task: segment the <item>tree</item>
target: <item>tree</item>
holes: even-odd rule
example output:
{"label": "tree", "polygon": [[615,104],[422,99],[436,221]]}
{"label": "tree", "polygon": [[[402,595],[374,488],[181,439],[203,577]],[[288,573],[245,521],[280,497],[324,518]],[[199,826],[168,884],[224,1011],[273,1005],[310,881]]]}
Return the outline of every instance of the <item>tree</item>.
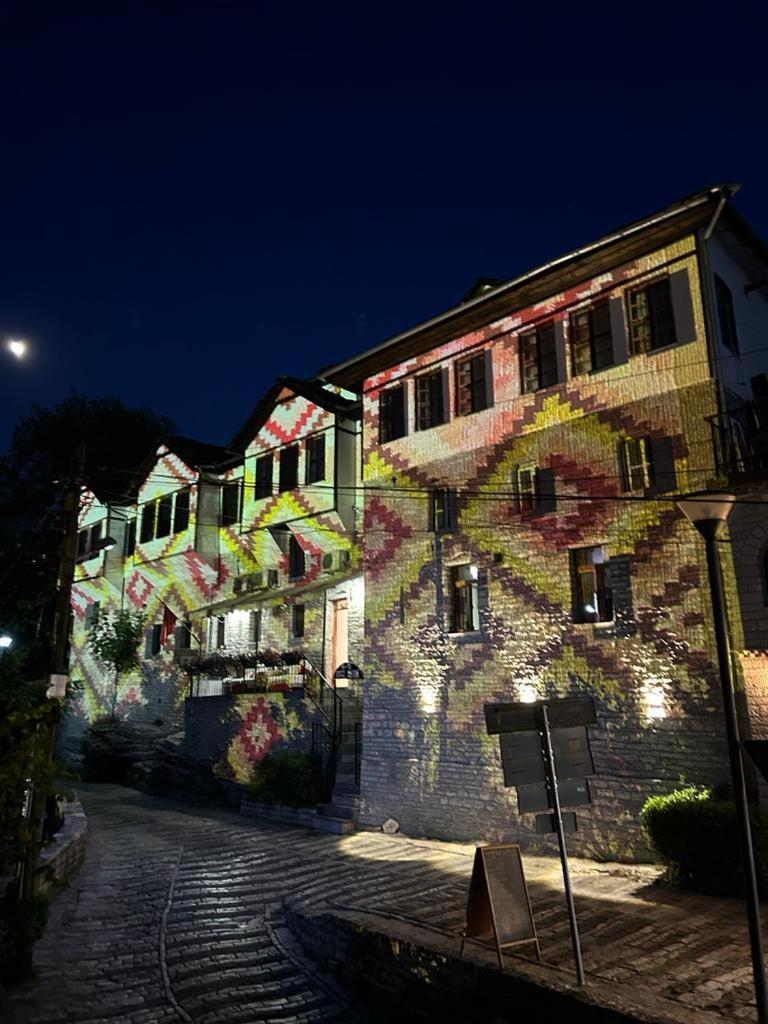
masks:
{"label": "tree", "polygon": [[89,639],[89,645],[100,660],[114,669],[115,675],[112,711],[114,715],[120,673],[134,670],[140,666],[139,647],[144,631],[145,617],[142,613],[133,613],[126,610],[122,610],[113,617],[101,617],[92,629]]}
{"label": "tree", "polygon": [[173,422],[147,409],[133,409],[114,397],[88,398],[74,391],[54,408],[34,406],[15,428],[7,455],[0,457],[0,626],[15,636],[16,648],[25,650],[28,676],[44,676],[47,670],[53,596],[56,589],[56,559],[61,537],[60,502],[66,480],[73,471],[75,451],[80,440],[86,443],[86,470],[88,485],[104,500],[118,500],[130,493],[137,469],[163,436],[174,433]]}

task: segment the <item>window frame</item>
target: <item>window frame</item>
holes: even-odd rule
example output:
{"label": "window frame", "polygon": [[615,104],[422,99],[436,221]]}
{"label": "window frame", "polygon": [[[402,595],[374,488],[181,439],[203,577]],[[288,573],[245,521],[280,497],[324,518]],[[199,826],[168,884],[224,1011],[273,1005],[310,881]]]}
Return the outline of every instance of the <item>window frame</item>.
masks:
{"label": "window frame", "polygon": [[[254,478],[254,496],[255,500],[259,500],[273,496],[274,476],[274,458],[272,453],[268,453],[255,458]],[[260,467],[265,467],[266,472],[261,472]]]}
{"label": "window frame", "polygon": [[[540,500],[538,485],[538,467],[534,465],[525,465],[517,467],[516,480],[517,499],[519,512],[524,515],[533,515],[539,510]],[[522,478],[523,474],[527,474],[530,484],[529,489],[523,486]],[[526,501],[523,501],[525,495]]]}
{"label": "window frame", "polygon": [[[470,415],[492,407],[489,400],[490,392],[487,371],[486,349],[455,361],[455,408],[457,417]],[[480,374],[476,375],[474,369],[478,366],[482,368]],[[462,381],[462,374],[467,372],[468,367],[468,378]],[[468,403],[463,399],[469,398]],[[482,385],[482,393],[479,386]]]}
{"label": "window frame", "polygon": [[[531,394],[560,384],[557,354],[557,333],[555,329],[556,321],[552,319],[519,333],[519,366],[521,394]],[[535,379],[530,371],[535,362]],[[544,340],[548,343],[546,353],[544,347]],[[532,386],[534,378],[536,383]]]}
{"label": "window frame", "polygon": [[[221,517],[220,522],[222,527],[234,526],[241,522],[242,516],[242,480],[240,478],[223,483],[221,490]],[[234,509],[226,506],[231,505],[232,501],[231,495],[234,495]]]}
{"label": "window frame", "polygon": [[475,563],[469,562],[455,565],[449,567],[450,602],[450,633],[457,634],[478,633],[480,628],[479,587],[479,569]]}
{"label": "window frame", "polygon": [[[571,354],[571,369],[574,376],[578,376],[598,372],[616,365],[612,333],[610,298],[606,298],[571,312],[568,325]],[[587,334],[585,339],[577,342],[577,337],[581,329],[577,321],[581,318],[586,318]],[[578,344],[589,351],[589,367],[582,357],[577,359],[577,350]],[[597,313],[606,317],[606,325],[598,332],[595,323]],[[608,346],[597,344],[598,339],[604,339],[607,334]],[[610,361],[602,361],[600,357],[607,350]]]}
{"label": "window frame", "polygon": [[[609,562],[604,544],[570,549],[570,568],[573,596],[572,618],[575,623],[599,625],[611,625],[615,622],[612,592],[606,578],[606,571]],[[591,577],[591,592],[588,603],[584,599],[589,595],[584,585],[588,576]],[[596,552],[600,552],[600,561],[593,561]],[[593,611],[586,610],[591,606]]]}
{"label": "window frame", "polygon": [[[655,480],[652,445],[649,437],[627,437],[622,438],[620,442],[620,471],[623,491],[627,493],[644,491],[654,486]],[[631,458],[630,450],[631,446],[639,446],[639,450],[635,454],[640,458]],[[639,470],[641,474],[641,482],[636,482],[635,473]]]}
{"label": "window frame", "polygon": [[452,533],[458,530],[458,495],[456,489],[444,487],[431,490],[429,496],[430,508],[429,527],[432,532],[439,533]]}
{"label": "window frame", "polygon": [[157,505],[155,520],[155,530],[154,539],[163,539],[172,535],[173,517],[175,501],[175,495],[172,493],[163,495],[156,499]]}
{"label": "window frame", "polygon": [[278,493],[285,493],[296,489],[299,485],[299,445],[295,443],[281,449],[278,470]]}
{"label": "window frame", "polygon": [[300,579],[306,575],[306,554],[302,546],[294,534],[291,531],[288,541],[288,574],[289,580],[296,580]]}
{"label": "window frame", "polygon": [[[629,339],[630,351],[632,355],[647,354],[677,345],[677,331],[672,294],[670,274],[666,274],[648,281],[627,291],[626,296],[627,327]],[[668,315],[667,331],[671,333],[671,341],[667,335],[660,336],[659,320],[661,315],[659,292],[660,286],[664,286],[664,304],[667,308],[663,312]],[[645,295],[646,313],[642,316],[636,316],[632,309],[641,293]],[[646,341],[639,342],[638,337],[641,327]]]}
{"label": "window frame", "polygon": [[[408,433],[406,385],[404,381],[399,384],[382,389],[379,394],[378,409],[379,443],[387,443],[405,437]],[[394,409],[396,395],[399,395],[399,410]],[[402,423],[398,424],[395,417],[396,412],[402,416]],[[402,426],[401,432],[395,432]]]}
{"label": "window frame", "polygon": [[448,419],[444,391],[444,372],[442,367],[428,372],[420,374],[415,377],[414,391],[415,415],[415,428],[419,431],[431,429],[436,426],[446,423]]}
{"label": "window frame", "polygon": [[310,437],[306,440],[305,461],[305,484],[310,484],[322,482],[326,479],[326,437],[324,432]]}

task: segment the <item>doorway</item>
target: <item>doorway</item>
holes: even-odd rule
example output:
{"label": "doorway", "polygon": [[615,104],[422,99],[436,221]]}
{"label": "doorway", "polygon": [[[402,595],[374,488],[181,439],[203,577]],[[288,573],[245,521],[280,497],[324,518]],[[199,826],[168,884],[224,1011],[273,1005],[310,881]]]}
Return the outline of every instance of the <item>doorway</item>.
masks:
{"label": "doorway", "polygon": [[[338,666],[348,661],[348,614],[349,606],[347,597],[331,601],[331,628],[330,647],[327,668],[327,678],[331,680]],[[339,680],[337,685],[342,686],[347,685],[347,680]]]}

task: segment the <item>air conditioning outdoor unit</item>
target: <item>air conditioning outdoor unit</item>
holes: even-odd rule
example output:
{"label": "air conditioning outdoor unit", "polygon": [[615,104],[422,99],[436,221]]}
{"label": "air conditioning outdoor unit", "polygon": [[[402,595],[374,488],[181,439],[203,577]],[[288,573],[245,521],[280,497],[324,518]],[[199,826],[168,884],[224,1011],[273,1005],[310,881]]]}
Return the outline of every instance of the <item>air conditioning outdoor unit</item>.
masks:
{"label": "air conditioning outdoor unit", "polygon": [[322,560],[322,568],[327,571],[342,570],[349,567],[351,560],[350,552],[346,550],[343,550],[324,554]]}

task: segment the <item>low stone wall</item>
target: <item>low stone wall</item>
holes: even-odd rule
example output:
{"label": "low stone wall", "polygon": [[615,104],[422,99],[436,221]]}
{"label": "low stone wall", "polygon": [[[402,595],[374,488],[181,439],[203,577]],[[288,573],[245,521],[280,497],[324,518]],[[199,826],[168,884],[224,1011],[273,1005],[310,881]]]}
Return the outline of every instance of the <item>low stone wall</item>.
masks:
{"label": "low stone wall", "polygon": [[63,808],[64,824],[48,845],[43,848],[36,874],[35,887],[39,893],[51,893],[60,887],[69,883],[83,865],[86,853],[88,826],[86,815],[78,799],[74,798],[65,803]]}
{"label": "low stone wall", "polygon": [[293,808],[285,805],[269,804],[243,799],[240,806],[240,813],[244,816],[262,818],[275,823],[292,824],[309,827],[316,814],[316,809],[312,807]]}

